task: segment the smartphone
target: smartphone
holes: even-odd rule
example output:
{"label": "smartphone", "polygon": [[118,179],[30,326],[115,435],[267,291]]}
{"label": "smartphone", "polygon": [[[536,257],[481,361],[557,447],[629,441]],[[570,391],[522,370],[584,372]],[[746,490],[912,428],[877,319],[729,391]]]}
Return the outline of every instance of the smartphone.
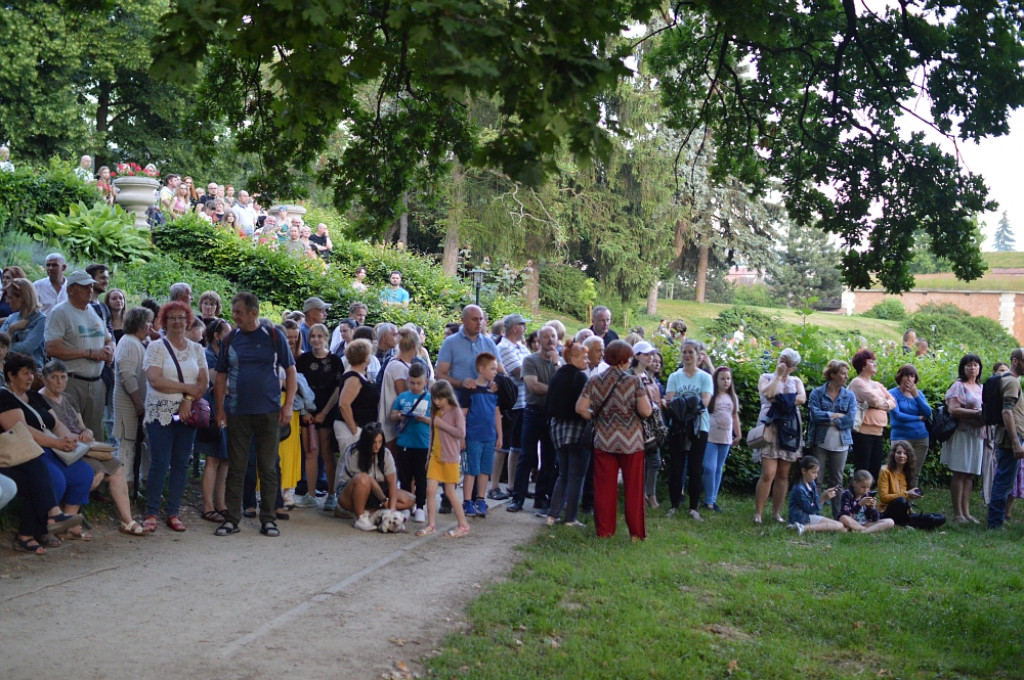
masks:
{"label": "smartphone", "polygon": [[915,493],[916,495],[921,496],[923,497],[923,493],[920,488],[914,487],[916,488],[911,489],[911,492]]}
{"label": "smartphone", "polygon": [[874,497],[877,495],[877,491],[873,490],[872,491],[868,491],[866,495],[869,497]]}

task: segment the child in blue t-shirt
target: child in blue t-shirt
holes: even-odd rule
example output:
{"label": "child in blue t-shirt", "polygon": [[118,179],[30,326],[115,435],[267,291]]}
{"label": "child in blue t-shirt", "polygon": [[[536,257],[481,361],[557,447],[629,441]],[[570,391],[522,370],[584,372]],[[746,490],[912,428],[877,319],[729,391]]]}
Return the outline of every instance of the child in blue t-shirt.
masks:
{"label": "child in blue t-shirt", "polygon": [[482,352],[477,357],[475,363],[477,374],[475,389],[459,388],[459,405],[466,417],[466,461],[463,488],[463,508],[466,516],[486,517],[487,507],[485,497],[496,450],[502,446],[501,418],[496,391],[492,389],[498,366],[497,358],[492,353]]}
{"label": "child in blue t-shirt", "polygon": [[410,366],[406,383],[408,390],[398,395],[394,402],[389,417],[400,431],[397,438],[397,453],[395,458],[398,480],[402,489],[410,491],[415,480],[416,505],[413,515],[413,521],[420,523],[426,522],[425,510],[427,481],[426,476],[427,459],[430,435],[430,414],[431,398],[426,390],[427,378],[427,368],[423,363],[413,362]]}

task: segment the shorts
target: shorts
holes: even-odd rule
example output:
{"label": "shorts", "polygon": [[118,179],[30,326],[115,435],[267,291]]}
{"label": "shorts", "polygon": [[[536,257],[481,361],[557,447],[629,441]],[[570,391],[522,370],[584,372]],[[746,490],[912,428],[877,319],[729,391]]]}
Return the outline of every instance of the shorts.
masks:
{"label": "shorts", "polygon": [[451,463],[443,462],[438,454],[430,456],[427,469],[427,478],[443,483],[457,484],[460,480],[460,476],[459,463],[455,462]]}
{"label": "shorts", "polygon": [[481,441],[476,441],[466,440],[466,454],[465,473],[468,475],[478,475],[485,474],[490,475],[493,468],[495,451],[495,440]]}
{"label": "shorts", "polygon": [[805,524],[809,525],[814,525],[819,523],[825,518],[820,515],[815,514],[813,515],[809,515],[809,519]]}
{"label": "shorts", "polygon": [[502,413],[503,451],[515,450],[517,451],[521,450],[522,418],[524,409],[514,409]]}
{"label": "shorts", "polygon": [[[371,511],[379,509],[383,507],[383,502],[379,499],[371,492],[366,500],[365,507],[366,511]],[[336,487],[335,492],[338,498],[340,498],[344,489],[348,482],[344,484],[340,484]],[[379,483],[383,491],[387,494],[388,482]]]}

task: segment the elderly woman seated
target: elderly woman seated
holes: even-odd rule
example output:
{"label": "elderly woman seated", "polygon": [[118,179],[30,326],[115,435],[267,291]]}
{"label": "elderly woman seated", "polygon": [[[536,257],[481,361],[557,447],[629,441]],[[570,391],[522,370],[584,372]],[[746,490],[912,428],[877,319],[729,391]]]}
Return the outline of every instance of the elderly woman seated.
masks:
{"label": "elderly woman seated", "polygon": [[[0,391],[0,431],[12,430],[19,422],[26,426],[37,444],[44,449],[40,459],[47,469],[45,474],[38,469],[30,470],[30,478],[36,481],[32,489],[43,488],[39,481],[45,476],[49,476],[49,495],[26,491],[33,496],[33,503],[42,502],[53,509],[47,510],[48,518],[59,523],[46,534],[31,534],[46,547],[55,547],[61,543],[53,535],[74,526],[69,533],[70,538],[81,538],[87,535],[80,526],[81,518],[71,525],[66,520],[77,515],[79,507],[87,502],[93,475],[88,464],[80,460],[68,466],[54,453],[54,449],[69,452],[74,451],[79,441],[58,421],[43,398],[31,390],[36,373],[36,365],[33,357],[20,353],[10,353],[3,364],[7,386]],[[33,547],[31,541],[26,541],[20,548],[39,554],[38,544]],[[9,473],[15,468],[8,468],[6,473],[22,487],[25,480]],[[19,534],[18,541],[25,541],[24,535]],[[63,509],[56,507],[59,502]]]}
{"label": "elderly woman seated", "polygon": [[[42,371],[44,386],[39,392],[59,422],[77,441],[89,444],[95,444],[94,434],[85,426],[73,395],[65,393],[68,381],[68,371],[63,361],[54,359],[45,364]],[[139,536],[147,535],[141,524],[132,518],[127,485],[121,459],[111,456],[104,461],[91,455],[87,455],[82,459],[91,469],[91,488],[95,488],[103,481],[107,481],[113,499],[121,521],[120,531],[128,535]],[[78,537],[89,541],[90,534],[84,532]]]}

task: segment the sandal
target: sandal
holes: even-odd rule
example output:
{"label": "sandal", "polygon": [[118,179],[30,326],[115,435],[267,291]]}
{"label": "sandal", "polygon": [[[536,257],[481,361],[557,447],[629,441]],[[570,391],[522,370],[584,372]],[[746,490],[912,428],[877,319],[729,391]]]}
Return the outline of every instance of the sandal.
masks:
{"label": "sandal", "polygon": [[46,553],[46,549],[33,538],[25,539],[21,539],[14,537],[13,547],[16,552],[24,552],[36,555],[43,555]]}
{"label": "sandal", "polygon": [[58,548],[64,544],[60,539],[53,535],[48,533],[41,536],[37,536],[36,539],[44,548]]}
{"label": "sandal", "polygon": [[275,511],[276,519],[281,520],[290,520],[290,514],[282,509],[280,509]]}
{"label": "sandal", "polygon": [[76,527],[62,534],[67,538],[71,540],[80,540],[84,542],[91,541],[93,538],[89,532],[80,527]]}
{"label": "sandal", "polygon": [[179,517],[175,515],[167,516],[166,525],[174,531],[177,532],[185,532],[187,528],[185,524],[181,521]]}
{"label": "sandal", "polygon": [[428,524],[416,531],[415,536],[420,537],[430,535],[436,533],[436,529],[434,525]]}
{"label": "sandal", "polygon": [[229,520],[226,520],[215,530],[214,535],[220,537],[226,536],[239,533],[240,529],[235,524]]}
{"label": "sandal", "polygon": [[254,518],[258,515],[255,509],[245,509],[243,512],[243,516],[246,518]]}
{"label": "sandal", "polygon": [[47,525],[47,529],[49,533],[54,534],[62,533],[72,528],[83,524],[83,518],[80,514],[69,515],[63,512],[57,515],[50,515],[47,520],[55,520]]}
{"label": "sandal", "polygon": [[144,518],[143,525],[144,530],[148,533],[152,533],[156,531],[158,524],[157,517],[153,515],[149,515]]}
{"label": "sandal", "polygon": [[202,512],[201,518],[204,520],[216,523],[223,523],[226,519],[220,511],[216,510],[209,511]]}
{"label": "sandal", "polygon": [[449,538],[460,538],[465,536],[470,533],[470,526],[466,525],[467,526],[459,526],[448,531],[444,535]]}
{"label": "sandal", "polygon": [[139,522],[133,520],[128,523],[121,521],[119,531],[124,534],[131,536],[136,536],[141,537],[146,536],[148,532],[146,530]]}
{"label": "sandal", "polygon": [[276,537],[280,536],[280,532],[278,528],[274,522],[265,522],[260,529],[260,533],[269,537]]}

